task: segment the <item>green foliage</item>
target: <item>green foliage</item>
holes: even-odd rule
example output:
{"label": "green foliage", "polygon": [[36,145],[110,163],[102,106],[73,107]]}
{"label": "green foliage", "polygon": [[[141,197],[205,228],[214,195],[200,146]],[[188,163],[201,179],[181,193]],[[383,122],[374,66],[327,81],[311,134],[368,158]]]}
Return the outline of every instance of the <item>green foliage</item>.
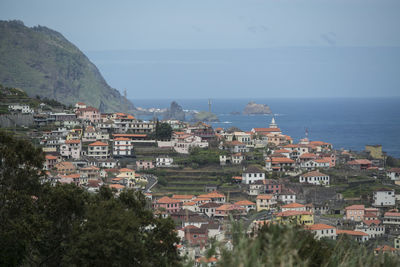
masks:
{"label": "green foliage", "polygon": [[386,163],[388,167],[400,167],[400,160],[393,157],[392,156],[388,156],[386,160]]}
{"label": "green foliage", "polygon": [[29,142],[15,139],[8,134],[0,131],[0,215],[1,232],[0,260],[1,266],[160,266],[179,265],[179,259],[175,245],[178,239],[173,231],[174,225],[170,219],[155,218],[151,210],[146,209],[146,200],[143,194],[129,190],[122,192],[119,196],[115,196],[109,188],[101,188],[99,194],[90,194],[73,184],[51,186],[47,183],[41,184],[43,160],[43,156],[40,150],[34,148]]}
{"label": "green foliage", "polygon": [[244,231],[239,223],[235,223],[232,228],[232,232],[234,247],[233,251],[223,250],[222,258],[220,262],[220,266],[322,266],[396,266],[400,263],[399,258],[383,255],[375,256],[362,245],[356,243],[345,236],[336,241],[326,239],[316,240],[311,233],[296,226],[271,225],[265,226],[258,232],[256,237],[247,237]]}
{"label": "green foliage", "polygon": [[[66,104],[74,104],[78,101],[82,101],[88,104],[106,111],[117,111],[121,109],[121,103],[124,103],[124,99],[118,91],[108,86],[98,70],[80,50],[57,32],[41,26],[29,28],[15,21],[0,21],[0,82],[5,85],[24,89],[31,96],[38,96],[56,100]],[[132,104],[128,101],[129,109],[133,108]]]}
{"label": "green foliage", "polygon": [[171,126],[167,123],[161,123],[158,121],[157,120],[156,125],[154,135],[153,137],[157,140],[169,140],[171,139],[172,131],[173,131]]}
{"label": "green foliage", "polygon": [[191,166],[194,168],[196,168],[212,164],[219,164],[219,156],[220,156],[222,152],[217,149],[208,149],[194,148],[190,153],[189,157],[188,157],[184,159],[179,163],[183,163],[185,165]]}

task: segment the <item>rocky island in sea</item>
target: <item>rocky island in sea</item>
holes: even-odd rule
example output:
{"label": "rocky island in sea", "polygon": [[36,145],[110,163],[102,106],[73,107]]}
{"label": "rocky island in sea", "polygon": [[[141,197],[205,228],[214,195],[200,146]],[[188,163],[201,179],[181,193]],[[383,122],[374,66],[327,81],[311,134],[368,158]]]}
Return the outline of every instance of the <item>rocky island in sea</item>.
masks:
{"label": "rocky island in sea", "polygon": [[258,114],[272,114],[272,113],[268,105],[264,104],[258,104],[252,101],[246,105],[246,106],[243,112],[243,114],[247,115]]}
{"label": "rocky island in sea", "polygon": [[205,111],[201,111],[199,112],[194,114],[191,120],[192,121],[196,122],[200,121],[207,122],[219,122],[218,116],[214,114],[215,113]]}

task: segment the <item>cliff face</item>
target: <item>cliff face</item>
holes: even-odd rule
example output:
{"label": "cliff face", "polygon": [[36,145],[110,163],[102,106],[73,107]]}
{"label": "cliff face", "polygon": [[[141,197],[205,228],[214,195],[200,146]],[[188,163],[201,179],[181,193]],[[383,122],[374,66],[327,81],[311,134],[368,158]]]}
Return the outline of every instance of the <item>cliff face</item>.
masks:
{"label": "cliff face", "polygon": [[243,114],[247,115],[252,114],[272,114],[272,113],[268,105],[262,104],[257,104],[254,102],[249,102],[246,106],[243,112]]}
{"label": "cliff face", "polygon": [[57,100],[67,105],[82,101],[89,105],[99,108],[103,111],[120,111],[124,108],[130,110],[134,108],[132,103],[124,100],[120,93],[108,85],[96,67],[82,52],[59,33],[48,28],[40,26],[29,28],[19,21],[0,21],[0,83],[6,86],[21,88],[31,96],[39,96]]}

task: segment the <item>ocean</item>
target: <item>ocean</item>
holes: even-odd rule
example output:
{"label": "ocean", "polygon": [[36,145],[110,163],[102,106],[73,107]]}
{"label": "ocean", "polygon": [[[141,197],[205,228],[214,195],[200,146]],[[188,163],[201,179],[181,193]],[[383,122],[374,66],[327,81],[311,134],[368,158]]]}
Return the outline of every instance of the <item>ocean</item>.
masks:
{"label": "ocean", "polygon": [[[246,131],[256,127],[268,127],[273,115],[232,115],[231,112],[242,112],[248,101],[255,101],[256,103],[269,105],[281,130],[292,137],[295,142],[304,137],[307,128],[309,140],[331,142],[336,150],[341,148],[358,151],[363,151],[366,145],[374,145],[379,144],[383,146],[383,150],[392,156],[400,158],[400,98],[272,98],[268,99],[212,99],[212,110],[219,118],[220,122],[212,123],[213,128],[220,127],[227,129],[234,126]],[[152,107],[167,108],[173,100],[177,101],[185,110],[208,110],[208,99],[136,99],[132,99],[135,106],[146,108]],[[140,119],[149,119],[145,116]]]}

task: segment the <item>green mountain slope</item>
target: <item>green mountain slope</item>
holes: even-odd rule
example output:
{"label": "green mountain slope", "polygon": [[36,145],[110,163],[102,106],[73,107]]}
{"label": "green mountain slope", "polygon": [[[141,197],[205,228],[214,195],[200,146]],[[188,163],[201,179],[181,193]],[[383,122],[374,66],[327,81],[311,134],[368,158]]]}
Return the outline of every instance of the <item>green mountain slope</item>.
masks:
{"label": "green mountain slope", "polygon": [[74,104],[78,101],[81,101],[105,111],[117,111],[130,110],[134,108],[131,102],[125,101],[119,92],[108,85],[96,67],[82,52],[59,33],[48,28],[40,26],[29,28],[19,21],[0,21],[0,83],[6,86],[21,88],[31,96],[37,95],[57,100],[65,104]]}

